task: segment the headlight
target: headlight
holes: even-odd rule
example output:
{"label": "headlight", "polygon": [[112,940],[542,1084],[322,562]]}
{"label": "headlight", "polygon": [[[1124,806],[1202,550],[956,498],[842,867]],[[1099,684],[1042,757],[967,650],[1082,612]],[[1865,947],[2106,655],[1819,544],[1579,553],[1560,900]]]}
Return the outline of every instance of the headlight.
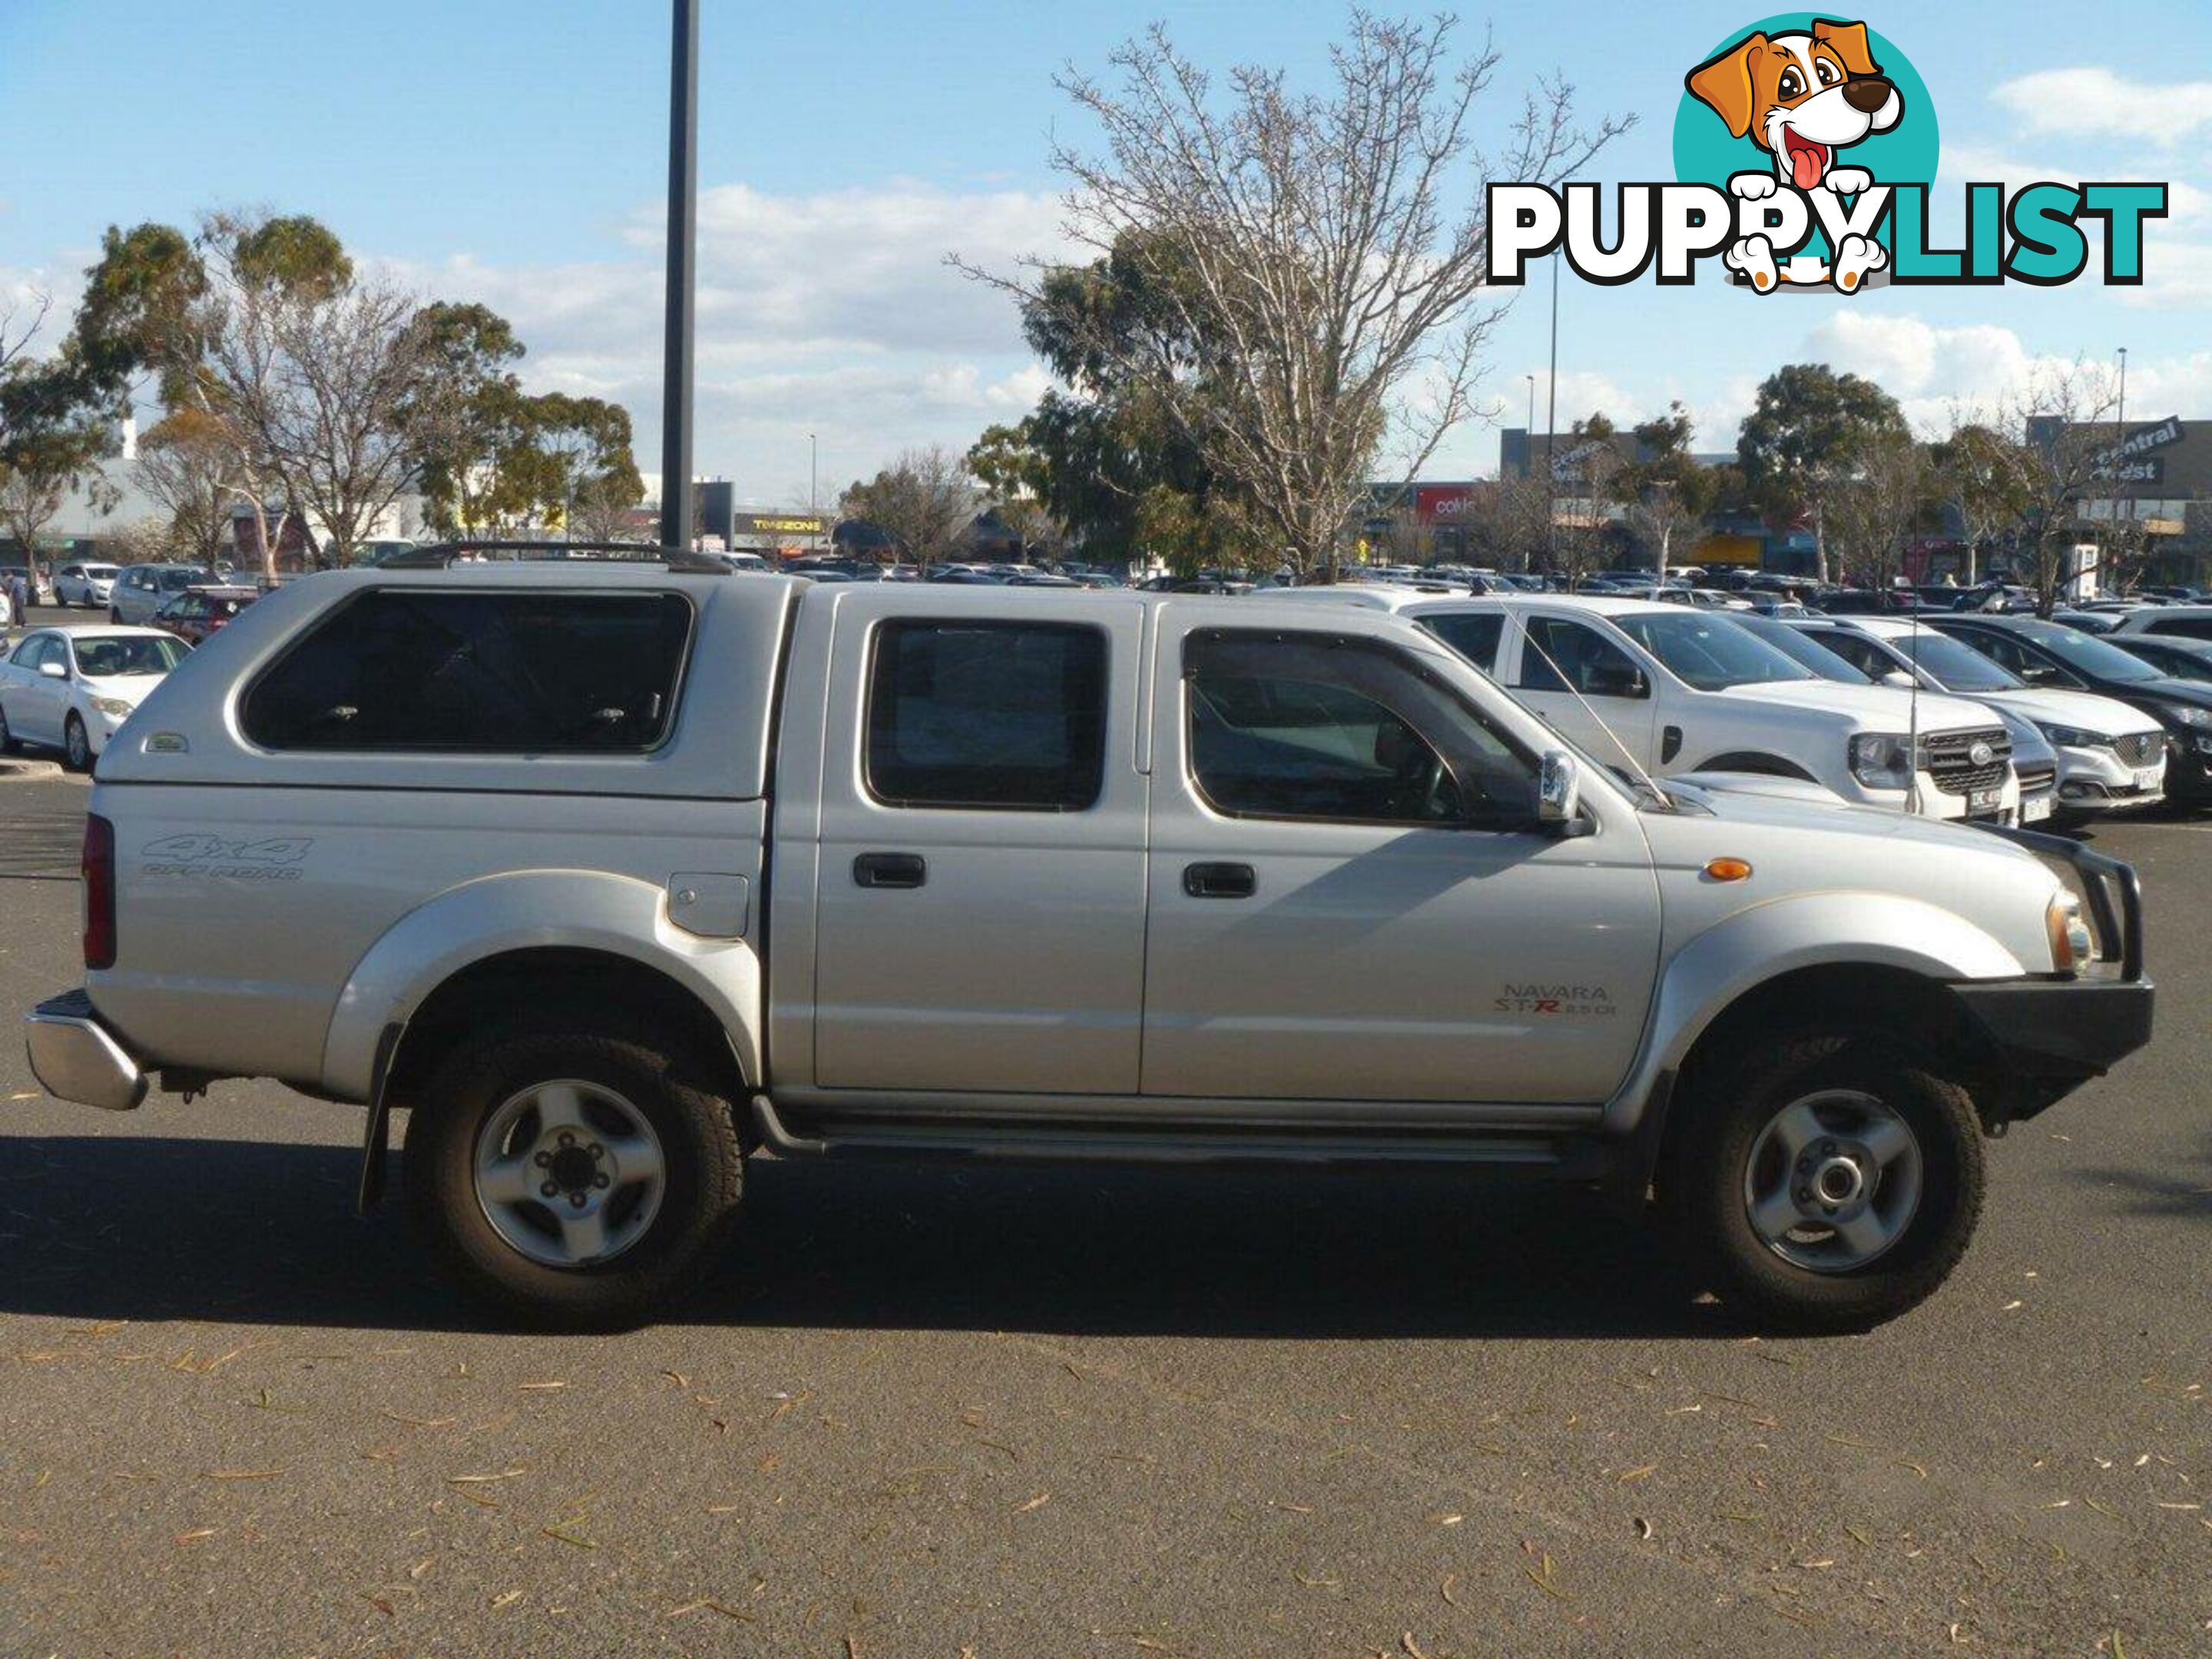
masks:
{"label": "headlight", "polygon": [[1861,784],[1869,787],[1903,789],[1910,786],[1914,769],[1912,743],[1906,734],[1869,733],[1852,737],[1849,747],[1849,770]]}
{"label": "headlight", "polygon": [[2046,908],[2046,929],[2056,972],[2070,972],[2080,963],[2094,959],[2094,942],[2080,914],[2080,899],[2071,892],[2063,890],[2053,895]]}
{"label": "headlight", "polygon": [[103,714],[118,720],[125,719],[134,711],[135,704],[118,698],[97,696],[91,699],[94,707]]}
{"label": "headlight", "polygon": [[2088,748],[2112,746],[2112,738],[2106,735],[2062,725],[2035,722],[2047,741],[2057,746]]}

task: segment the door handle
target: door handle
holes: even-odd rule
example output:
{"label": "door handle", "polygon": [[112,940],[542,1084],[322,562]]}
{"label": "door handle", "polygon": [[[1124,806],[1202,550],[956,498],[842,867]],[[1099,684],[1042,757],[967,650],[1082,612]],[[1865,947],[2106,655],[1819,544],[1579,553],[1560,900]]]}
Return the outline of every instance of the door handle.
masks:
{"label": "door handle", "polygon": [[1251,897],[1256,890],[1256,878],[1252,866],[1235,863],[1195,863],[1186,866],[1182,876],[1185,894],[1194,898],[1229,899]]}
{"label": "door handle", "polygon": [[927,871],[924,858],[912,854],[878,852],[856,855],[853,866],[854,879],[857,886],[873,889],[918,889],[925,884]]}

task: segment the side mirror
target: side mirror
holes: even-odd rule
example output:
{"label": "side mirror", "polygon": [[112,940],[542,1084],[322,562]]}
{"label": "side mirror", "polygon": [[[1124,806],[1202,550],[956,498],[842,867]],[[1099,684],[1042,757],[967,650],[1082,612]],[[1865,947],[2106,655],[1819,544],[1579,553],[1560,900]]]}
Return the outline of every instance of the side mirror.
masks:
{"label": "side mirror", "polygon": [[1916,684],[1913,677],[1902,669],[1891,669],[1881,675],[1879,683],[1886,686],[1910,690]]}
{"label": "side mirror", "polygon": [[1649,682],[1642,670],[1630,665],[1608,663],[1591,665],[1587,673],[1586,695],[1591,696],[1638,699],[1649,696]]}
{"label": "side mirror", "polygon": [[1541,757],[1538,793],[1537,815],[1539,824],[1552,834],[1575,835],[1579,823],[1579,762],[1567,750],[1547,750]]}
{"label": "side mirror", "polygon": [[40,671],[42,676],[50,678],[65,680],[69,678],[69,670],[65,665],[58,661],[47,660],[40,663]]}

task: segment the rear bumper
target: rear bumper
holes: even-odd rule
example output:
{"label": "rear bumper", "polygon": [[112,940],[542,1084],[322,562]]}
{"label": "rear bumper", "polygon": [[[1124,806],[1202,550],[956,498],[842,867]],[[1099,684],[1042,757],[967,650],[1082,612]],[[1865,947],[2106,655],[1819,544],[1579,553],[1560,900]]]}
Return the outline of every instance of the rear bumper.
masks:
{"label": "rear bumper", "polygon": [[43,1001],[27,1018],[27,1045],[30,1066],[41,1085],[57,1097],[109,1110],[130,1110],[140,1106],[148,1091],[149,1079],[116,1038],[99,1019],[86,993],[82,988]]}

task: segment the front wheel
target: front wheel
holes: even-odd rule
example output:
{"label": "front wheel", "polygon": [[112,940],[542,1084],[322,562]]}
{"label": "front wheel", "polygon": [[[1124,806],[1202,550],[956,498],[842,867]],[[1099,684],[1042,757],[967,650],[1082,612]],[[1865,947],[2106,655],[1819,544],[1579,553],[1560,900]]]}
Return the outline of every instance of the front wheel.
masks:
{"label": "front wheel", "polygon": [[64,757],[68,770],[81,773],[89,770],[94,759],[87,728],[81,716],[72,712],[66,720],[64,733]]}
{"label": "front wheel", "polygon": [[430,1250],[473,1297],[519,1322],[553,1329],[618,1329],[641,1322],[673,1298],[722,1237],[740,1197],[743,1158],[731,1107],[696,1061],[624,1025],[580,1033],[573,1027],[511,1030],[465,1042],[436,1066],[415,1100],[403,1152],[404,1182],[411,1214]]}
{"label": "front wheel", "polygon": [[1776,1327],[1814,1333],[1863,1329],[1905,1312],[1936,1291],[1962,1257],[1980,1213],[1986,1172],[1979,1121],[1966,1091],[1871,1036],[1832,1031],[1771,1043],[1695,1089],[1677,1108],[1686,1115],[1662,1187],[1668,1212],[1725,1304]]}

